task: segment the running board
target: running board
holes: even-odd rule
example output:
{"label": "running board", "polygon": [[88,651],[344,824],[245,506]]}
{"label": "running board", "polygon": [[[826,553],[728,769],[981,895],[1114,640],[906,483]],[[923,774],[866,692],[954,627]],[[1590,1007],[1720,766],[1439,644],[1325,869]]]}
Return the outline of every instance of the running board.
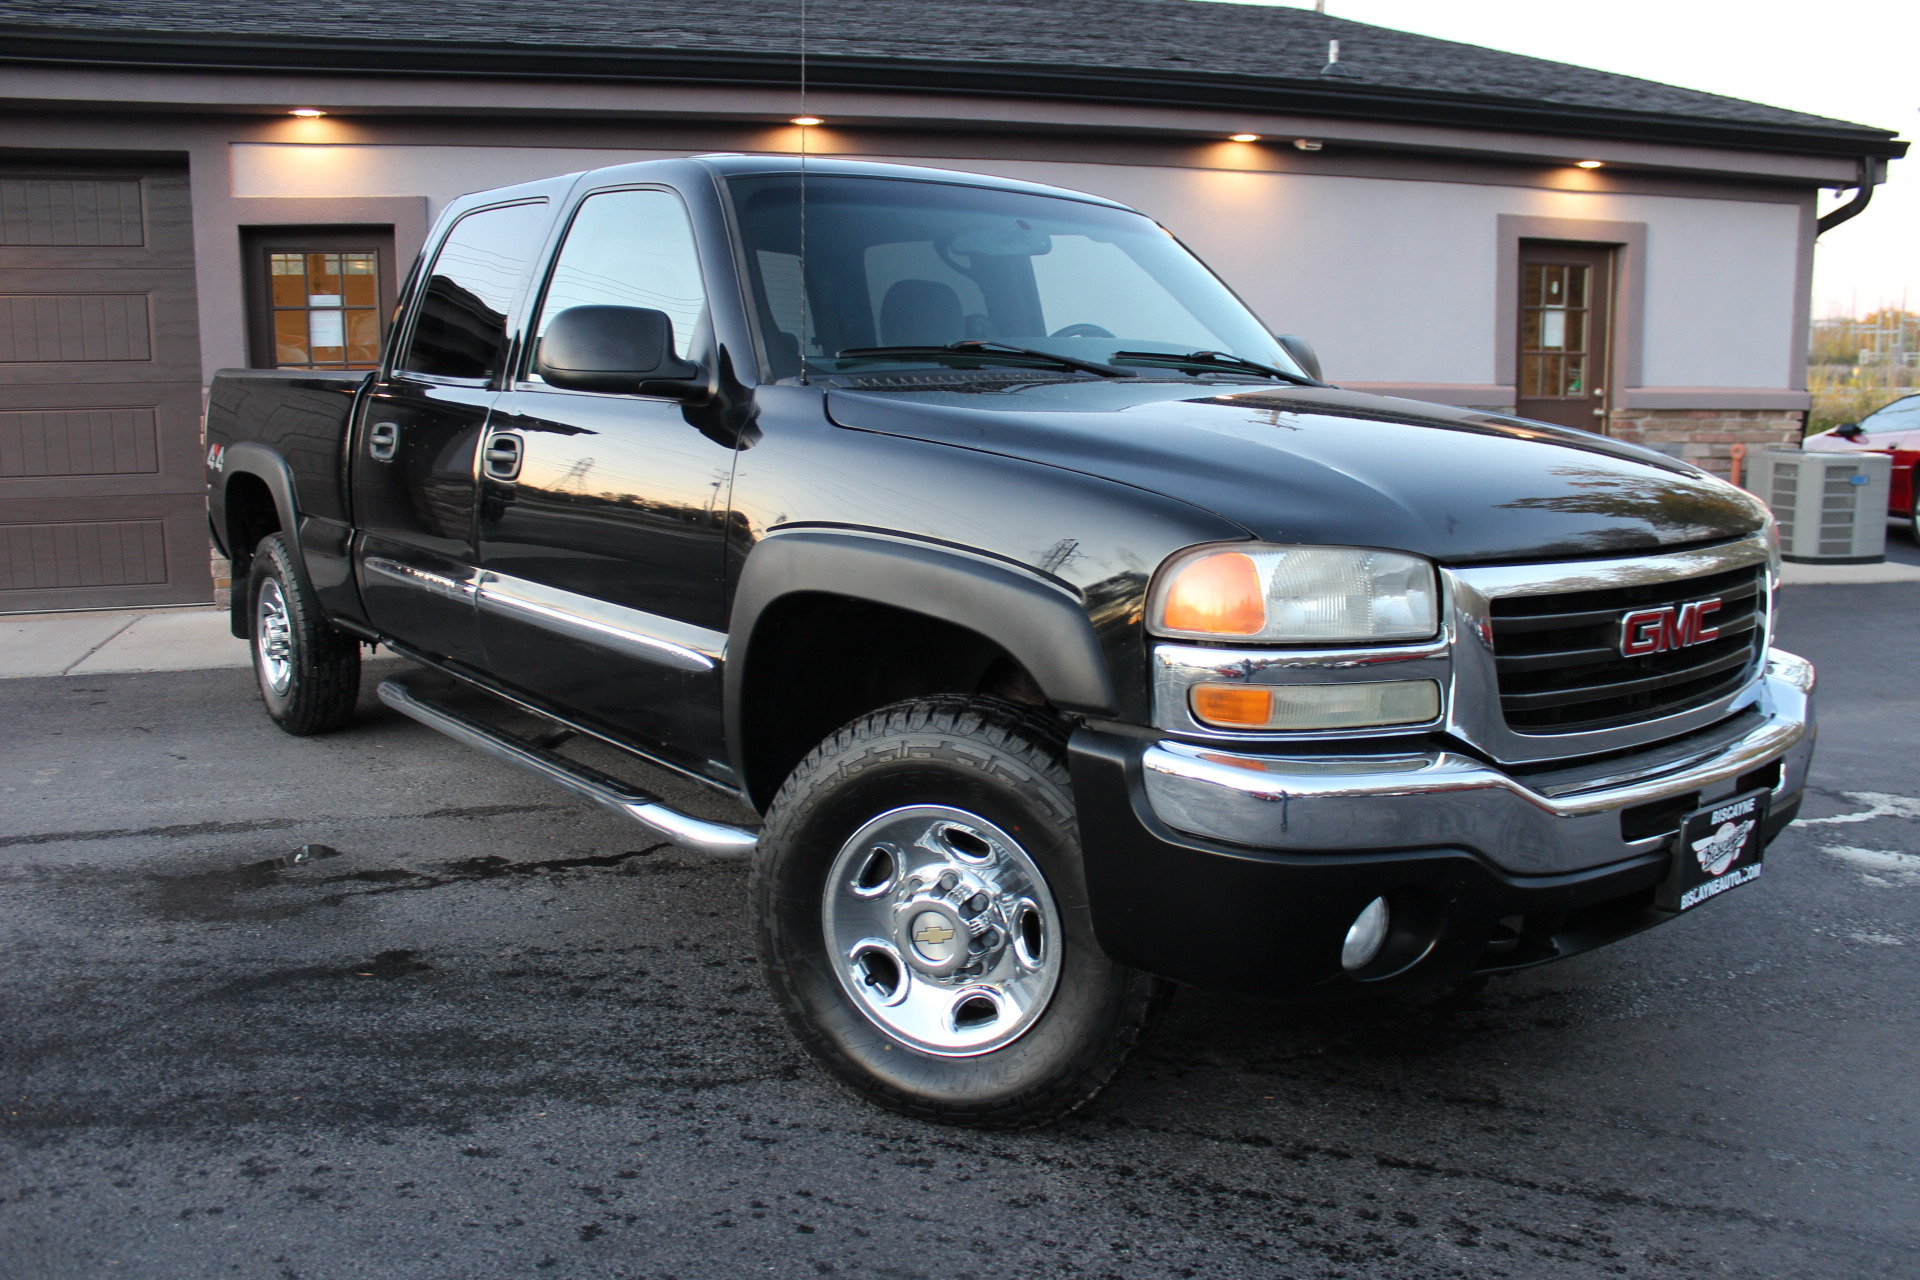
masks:
{"label": "running board", "polygon": [[453,739],[521,769],[630,820],[649,833],[684,848],[714,856],[742,857],[751,853],[758,843],[757,830],[702,820],[673,809],[656,796],[584,764],[569,760],[530,742],[476,720],[440,702],[410,684],[408,674],[386,679],[376,688],[381,701],[393,709]]}

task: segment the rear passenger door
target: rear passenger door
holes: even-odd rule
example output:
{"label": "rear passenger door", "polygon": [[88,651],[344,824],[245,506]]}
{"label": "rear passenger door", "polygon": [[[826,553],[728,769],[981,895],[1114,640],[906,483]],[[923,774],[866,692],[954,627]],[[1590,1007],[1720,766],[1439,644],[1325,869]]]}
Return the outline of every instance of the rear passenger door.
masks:
{"label": "rear passenger door", "polygon": [[480,209],[462,216],[446,235],[418,286],[408,322],[386,371],[362,398],[353,443],[351,470],[354,522],[360,534],[359,581],[369,618],[380,632],[430,656],[484,667],[475,608],[476,566],[473,531],[479,446],[508,352],[507,318],[538,253],[549,211],[545,200]]}
{"label": "rear passenger door", "polygon": [[724,654],[723,539],[735,453],[732,446],[702,435],[679,402],[659,397],[560,390],[530,372],[538,338],[555,315],[576,305],[619,305],[664,311],[672,320],[677,355],[702,359],[708,302],[688,211],[676,193],[656,187],[600,191],[583,199],[571,221],[535,314],[519,377],[497,403],[488,431],[479,535],[482,568],[481,627],[495,674],[569,715],[682,768],[727,779],[720,721],[720,664]]}

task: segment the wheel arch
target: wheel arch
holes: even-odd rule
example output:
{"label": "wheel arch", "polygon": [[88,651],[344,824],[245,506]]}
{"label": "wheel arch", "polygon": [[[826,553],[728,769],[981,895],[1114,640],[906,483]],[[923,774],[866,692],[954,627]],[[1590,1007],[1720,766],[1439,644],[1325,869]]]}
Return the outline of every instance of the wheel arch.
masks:
{"label": "wheel arch", "polygon": [[[754,805],[763,808],[807,750],[843,723],[903,696],[940,692],[972,693],[1003,685],[1006,697],[1043,703],[1065,714],[1112,716],[1117,702],[1113,679],[1092,621],[1078,591],[1029,569],[950,547],[841,529],[813,529],[774,534],[762,540],[747,558],[733,599],[725,677],[726,732],[736,772]],[[807,680],[797,722],[780,735],[767,722],[782,679]],[[916,687],[911,675],[922,668],[931,687]],[[911,648],[913,663],[900,661]]]}
{"label": "wheel arch", "polygon": [[249,635],[246,595],[254,549],[263,538],[277,532],[284,536],[296,572],[306,579],[304,552],[300,542],[296,484],[290,466],[275,450],[255,442],[241,442],[226,449],[219,487],[210,506],[216,537],[229,559],[233,584],[230,623],[231,634],[244,639]]}

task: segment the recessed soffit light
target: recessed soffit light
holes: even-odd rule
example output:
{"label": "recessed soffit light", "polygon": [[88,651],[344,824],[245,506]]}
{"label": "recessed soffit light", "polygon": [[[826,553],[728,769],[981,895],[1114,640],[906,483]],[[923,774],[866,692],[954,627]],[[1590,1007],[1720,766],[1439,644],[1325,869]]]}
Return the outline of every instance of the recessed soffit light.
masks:
{"label": "recessed soffit light", "polygon": [[326,112],[320,109],[304,107],[290,110],[289,114],[295,117],[311,119],[326,116]]}
{"label": "recessed soffit light", "polygon": [[806,115],[793,117],[789,122],[797,126],[808,127],[823,124],[822,118]]}
{"label": "recessed soffit light", "polygon": [[1261,139],[1260,135],[1252,133],[1238,133],[1230,136],[1230,141],[1241,143],[1248,143],[1260,141]]}
{"label": "recessed soffit light", "polygon": [[1576,167],[1584,169],[1597,169],[1603,166],[1603,162],[1598,160],[1588,159],[1576,162]]}

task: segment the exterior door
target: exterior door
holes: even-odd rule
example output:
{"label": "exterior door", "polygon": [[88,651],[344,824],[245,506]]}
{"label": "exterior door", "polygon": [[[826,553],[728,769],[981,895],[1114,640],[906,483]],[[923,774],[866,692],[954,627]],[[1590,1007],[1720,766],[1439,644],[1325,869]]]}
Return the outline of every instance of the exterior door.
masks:
{"label": "exterior door", "polygon": [[0,165],[0,613],[211,602],[212,594],[199,423],[201,392],[188,175],[183,170],[65,169]]}
{"label": "exterior door", "polygon": [[1608,410],[1610,304],[1613,288],[1613,251],[1610,247],[1547,241],[1522,241],[1520,249],[1520,284],[1517,413],[1524,417],[1604,434]]}
{"label": "exterior door", "polygon": [[419,289],[409,333],[385,378],[377,378],[360,400],[353,442],[352,485],[355,524],[360,531],[360,586],[369,618],[380,632],[431,656],[483,666],[475,607],[476,574],[473,538],[479,446],[507,350],[507,317],[537,252],[546,215],[543,202],[480,209],[461,218],[448,233]]}
{"label": "exterior door", "polygon": [[[666,399],[557,390],[528,372],[499,400],[490,424],[480,525],[482,631],[493,671],[555,709],[693,772],[726,777],[719,714],[724,635],[723,536],[735,452],[689,423],[682,405]],[[555,314],[581,304],[624,305],[666,311],[673,321],[676,350],[686,358],[704,319],[705,293],[688,216],[678,196],[658,188],[599,192],[583,201],[566,235],[534,324],[535,342]]]}

